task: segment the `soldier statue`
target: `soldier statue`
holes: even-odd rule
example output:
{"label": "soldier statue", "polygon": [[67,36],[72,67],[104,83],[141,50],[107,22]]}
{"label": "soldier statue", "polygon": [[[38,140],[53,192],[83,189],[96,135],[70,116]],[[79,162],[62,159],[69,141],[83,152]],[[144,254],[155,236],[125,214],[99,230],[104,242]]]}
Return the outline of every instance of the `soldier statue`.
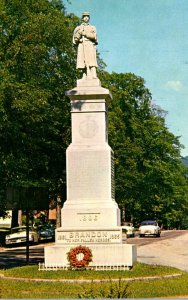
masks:
{"label": "soldier statue", "polygon": [[97,77],[96,70],[97,66],[96,49],[97,41],[97,37],[96,28],[93,26],[89,24],[90,16],[91,15],[87,12],[82,13],[82,24],[76,27],[73,34],[73,43],[77,48],[77,69],[81,69],[84,71],[83,75],[83,79],[96,79]]}

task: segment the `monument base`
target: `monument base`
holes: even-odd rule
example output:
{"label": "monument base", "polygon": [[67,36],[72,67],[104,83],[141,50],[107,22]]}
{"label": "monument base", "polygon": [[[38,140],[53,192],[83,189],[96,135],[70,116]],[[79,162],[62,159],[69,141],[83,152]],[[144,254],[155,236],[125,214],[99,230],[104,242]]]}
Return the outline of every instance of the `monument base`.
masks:
{"label": "monument base", "polygon": [[91,250],[92,254],[92,262],[89,263],[89,267],[99,269],[100,266],[111,267],[122,267],[131,268],[137,259],[137,250],[136,245],[132,245],[123,243],[122,228],[119,226],[111,228],[89,228],[85,229],[77,228],[79,229],[67,228],[66,230],[63,228],[58,228],[56,231],[56,242],[54,246],[45,247],[45,262],[44,264],[45,268],[69,268],[69,262],[67,258],[67,253],[72,249],[78,246],[86,246]]}
{"label": "monument base", "polygon": [[[96,269],[100,269],[100,267],[115,267],[120,269],[122,267],[130,269],[137,260],[137,252],[136,245],[122,244],[83,244],[91,250],[92,254],[92,262],[89,263],[89,267]],[[79,244],[74,244],[72,245],[57,245],[45,247],[45,268],[69,268],[69,263],[67,259],[67,254],[70,250]]]}
{"label": "monument base", "polygon": [[[64,204],[61,213],[61,228],[56,229],[56,241],[54,246],[45,247],[45,256],[44,269],[69,268],[70,263],[67,257],[68,253],[76,247],[81,246],[87,247],[91,250],[92,259],[89,263],[88,268],[97,269],[118,269],[131,268],[136,261],[137,257],[137,252],[136,245],[132,245],[123,243],[121,223],[120,220],[120,211],[115,200],[114,167],[114,157],[113,152],[108,143],[108,133],[107,126],[108,122],[107,113],[107,107],[108,103],[112,97],[108,89],[102,88],[99,79],[83,80],[77,81],[77,87],[65,93],[71,99],[71,116],[72,142],[67,149],[66,154],[66,165],[67,199]],[[83,253],[81,248],[80,252],[76,252],[73,258],[79,261],[83,260]]]}

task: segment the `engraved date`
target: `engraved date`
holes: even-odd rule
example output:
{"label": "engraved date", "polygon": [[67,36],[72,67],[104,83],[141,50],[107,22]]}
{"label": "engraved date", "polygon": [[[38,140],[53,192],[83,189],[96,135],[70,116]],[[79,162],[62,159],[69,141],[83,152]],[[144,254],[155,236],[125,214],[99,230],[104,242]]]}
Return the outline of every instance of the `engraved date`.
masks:
{"label": "engraved date", "polygon": [[99,214],[95,214],[91,213],[93,214],[79,214],[79,220],[82,222],[94,222],[98,221],[99,217]]}

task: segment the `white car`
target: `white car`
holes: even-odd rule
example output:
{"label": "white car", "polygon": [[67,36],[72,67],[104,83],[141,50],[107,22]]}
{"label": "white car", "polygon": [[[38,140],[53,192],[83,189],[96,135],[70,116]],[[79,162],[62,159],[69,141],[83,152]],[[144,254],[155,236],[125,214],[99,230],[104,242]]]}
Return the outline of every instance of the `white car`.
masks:
{"label": "white car", "polygon": [[[22,226],[20,227],[16,227],[12,228],[10,234],[6,235],[5,240],[6,247],[13,244],[17,244],[24,243],[26,242],[26,226]],[[37,232],[33,227],[29,226],[29,242],[33,244],[37,244],[39,239],[38,233]]]}
{"label": "white car", "polygon": [[126,233],[127,237],[134,237],[135,235],[133,224],[128,222],[126,222],[120,227],[122,227],[122,231]]}
{"label": "white car", "polygon": [[157,222],[156,221],[152,221],[148,220],[150,221],[143,221],[140,226],[139,229],[139,237],[145,237],[143,236],[153,235],[157,237],[160,237],[161,231],[160,227],[159,227]]}

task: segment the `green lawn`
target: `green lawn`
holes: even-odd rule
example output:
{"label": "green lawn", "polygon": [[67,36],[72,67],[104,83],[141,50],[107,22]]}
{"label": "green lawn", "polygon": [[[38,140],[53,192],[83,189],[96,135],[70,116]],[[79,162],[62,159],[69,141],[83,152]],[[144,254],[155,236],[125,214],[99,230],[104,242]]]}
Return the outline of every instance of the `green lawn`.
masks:
{"label": "green lawn", "polygon": [[[38,271],[38,266],[28,266],[0,271],[0,273],[8,277],[27,278],[54,279],[58,282],[37,282],[13,280],[2,278],[0,280],[0,298],[81,298],[142,298],[165,297],[188,296],[188,273],[179,270],[174,268],[136,263],[131,271]],[[155,279],[149,280],[123,281],[127,278],[161,276],[170,275],[172,274],[181,274],[181,276],[170,278]],[[77,280],[84,279],[90,280],[90,282],[77,282],[71,283],[59,282],[58,279],[73,279]],[[94,279],[102,280],[99,282],[93,282]],[[102,282],[103,279],[108,279],[108,281]],[[114,283],[113,279],[117,279]]]}

